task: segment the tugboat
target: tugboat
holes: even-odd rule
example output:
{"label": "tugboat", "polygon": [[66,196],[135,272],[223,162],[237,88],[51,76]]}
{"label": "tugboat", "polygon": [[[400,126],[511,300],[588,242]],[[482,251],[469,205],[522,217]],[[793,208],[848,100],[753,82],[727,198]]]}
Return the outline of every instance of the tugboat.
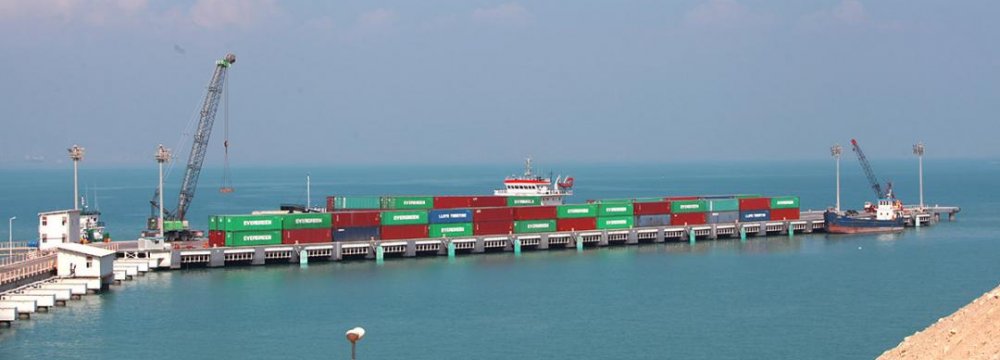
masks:
{"label": "tugboat", "polygon": [[520,176],[512,175],[505,178],[504,183],[504,188],[495,190],[493,194],[497,196],[518,197],[541,197],[540,205],[562,205],[564,197],[573,195],[572,188],[575,180],[571,177],[564,178],[557,177],[555,182],[556,186],[552,186],[551,176],[546,178],[532,174],[531,159],[530,157],[526,159],[524,174]]}
{"label": "tugboat", "polygon": [[839,214],[829,209],[824,213],[825,229],[830,234],[848,234],[894,232],[903,231],[905,226],[905,220],[902,215],[903,207],[901,201],[893,198],[889,189],[890,197],[879,200],[876,206],[866,202],[864,214]]}

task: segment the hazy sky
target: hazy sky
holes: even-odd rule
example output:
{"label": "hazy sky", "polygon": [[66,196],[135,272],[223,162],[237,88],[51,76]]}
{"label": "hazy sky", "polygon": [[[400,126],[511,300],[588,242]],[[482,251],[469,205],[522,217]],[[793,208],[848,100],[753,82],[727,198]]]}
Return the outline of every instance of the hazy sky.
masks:
{"label": "hazy sky", "polygon": [[[175,148],[201,103],[216,60],[231,51],[239,58],[230,72],[230,138],[233,164],[444,163],[519,163],[529,153],[539,162],[747,160],[826,158],[830,144],[858,137],[870,157],[910,157],[911,144],[922,139],[932,157],[1000,157],[998,115],[1000,104],[1000,3],[993,1],[861,1],[857,0],[775,1],[701,0],[679,1],[350,1],[282,2],[263,0],[132,1],[0,0],[0,166],[20,166],[28,155],[51,164],[65,159],[65,149],[76,142],[88,148],[87,161],[94,164],[150,164],[158,142]],[[222,114],[220,110],[208,162],[217,165],[221,158]],[[189,144],[173,150],[186,155]]]}

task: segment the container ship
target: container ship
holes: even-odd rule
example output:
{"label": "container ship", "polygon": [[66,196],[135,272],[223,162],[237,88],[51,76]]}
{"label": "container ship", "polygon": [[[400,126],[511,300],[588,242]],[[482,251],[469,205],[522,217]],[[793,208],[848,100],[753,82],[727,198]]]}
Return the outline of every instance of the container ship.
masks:
{"label": "container ship", "polygon": [[800,219],[799,197],[793,196],[766,197],[759,195],[668,196],[643,198],[593,200],[578,204],[567,204],[564,199],[572,194],[573,177],[561,181],[534,175],[529,160],[523,175],[506,177],[502,188],[489,195],[447,196],[327,196],[325,211],[289,213],[209,216],[209,247],[224,247],[364,241],[463,237],[472,236],[630,229],[644,227],[679,226]]}

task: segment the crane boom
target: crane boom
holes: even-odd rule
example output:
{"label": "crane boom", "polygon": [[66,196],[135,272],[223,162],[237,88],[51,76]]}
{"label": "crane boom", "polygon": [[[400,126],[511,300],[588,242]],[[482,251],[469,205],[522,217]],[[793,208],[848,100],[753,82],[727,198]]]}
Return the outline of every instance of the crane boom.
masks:
{"label": "crane boom", "polygon": [[[164,210],[165,218],[169,220],[185,220],[188,208],[194,197],[198,181],[207,150],[215,117],[224,87],[227,71],[236,60],[235,55],[230,53],[220,60],[216,61],[216,66],[201,108],[199,121],[193,139],[192,149],[189,155],[181,188],[179,194],[177,206],[174,211]],[[157,211],[162,204],[158,204],[156,197],[160,194],[158,189],[151,203],[153,212]]]}
{"label": "crane boom", "polygon": [[885,198],[887,194],[883,192],[880,183],[875,174],[866,156],[855,139],[851,139],[852,149],[857,155],[859,161],[873,190],[874,190],[878,199]]}

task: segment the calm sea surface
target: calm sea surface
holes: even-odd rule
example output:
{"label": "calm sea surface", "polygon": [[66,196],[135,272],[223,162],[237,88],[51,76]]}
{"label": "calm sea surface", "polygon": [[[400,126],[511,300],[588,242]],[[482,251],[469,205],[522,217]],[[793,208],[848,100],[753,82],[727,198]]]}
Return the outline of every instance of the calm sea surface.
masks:
{"label": "calm sea surface", "polygon": [[[482,255],[388,260],[383,264],[352,262],[156,272],[79,301],[0,331],[0,359],[99,358],[149,359],[204,358],[347,358],[350,350],[343,331],[361,325],[369,331],[359,347],[359,358],[439,359],[444,358],[649,358],[742,358],[849,359],[872,358],[1000,283],[1000,162],[990,160],[934,161],[925,162],[926,202],[963,206],[958,221],[891,235],[855,236],[798,235],[793,237],[752,238],[745,243],[729,240],[594,249]],[[504,176],[522,170],[515,164],[509,167],[482,166],[290,168],[243,168],[234,170],[235,194],[219,195],[220,171],[206,169],[190,214],[194,227],[205,228],[208,214],[239,213],[306,201],[305,175],[311,173],[313,203],[320,206],[329,194],[480,194],[490,192]],[[803,208],[822,209],[834,202],[833,161],[599,166],[567,165],[555,169],[576,177],[575,203],[588,199],[662,195],[749,193],[800,195]],[[156,168],[141,169],[81,169],[81,186],[101,209],[114,239],[133,239],[143,225],[156,181]],[[18,217],[14,224],[14,240],[35,238],[37,211],[72,207],[71,170],[0,169],[0,218]],[[916,160],[875,162],[879,176],[894,181],[897,194],[911,204],[917,201]],[[871,194],[854,160],[844,157],[843,207],[857,208]],[[180,170],[168,181],[168,206],[174,206]]]}

